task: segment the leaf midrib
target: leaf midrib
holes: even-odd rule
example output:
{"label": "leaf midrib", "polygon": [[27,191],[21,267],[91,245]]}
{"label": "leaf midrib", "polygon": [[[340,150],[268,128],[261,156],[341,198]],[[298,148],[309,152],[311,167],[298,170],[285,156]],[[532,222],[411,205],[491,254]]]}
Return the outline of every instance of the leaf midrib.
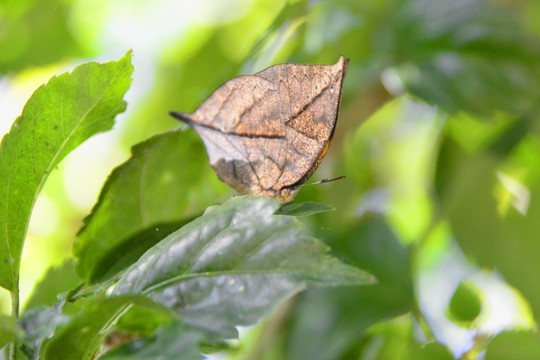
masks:
{"label": "leaf midrib", "polygon": [[[267,275],[271,275],[275,274],[278,275],[295,274],[299,275],[306,274],[315,274],[320,270],[321,266],[314,268],[283,268],[261,269],[236,269],[221,271],[198,273],[183,274],[160,282],[141,291],[144,294],[148,294],[179,283],[197,278],[209,278],[223,276],[234,276]],[[351,278],[357,277],[350,272],[340,271],[334,271],[330,275]]]}

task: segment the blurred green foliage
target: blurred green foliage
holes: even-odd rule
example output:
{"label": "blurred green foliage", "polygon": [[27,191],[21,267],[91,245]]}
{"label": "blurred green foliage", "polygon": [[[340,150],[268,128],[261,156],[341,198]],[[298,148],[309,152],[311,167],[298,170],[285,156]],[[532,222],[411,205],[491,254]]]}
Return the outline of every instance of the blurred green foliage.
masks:
{"label": "blurred green foliage", "polygon": [[[341,53],[350,60],[336,134],[328,153],[312,180],[347,175],[346,180],[302,188],[295,202],[321,202],[337,209],[300,218],[310,232],[330,245],[335,256],[374,274],[378,280],[377,286],[312,289],[297,296],[243,338],[243,347],[226,355],[233,359],[408,359],[469,358],[487,348],[486,359],[519,358],[540,358],[537,332],[511,332],[520,326],[535,329],[540,312],[539,264],[540,144],[538,123],[540,92],[540,6],[535,2],[480,0],[341,0],[302,1],[240,0],[227,2],[233,14],[222,9],[216,17],[217,0],[191,13],[186,1],[175,15],[185,26],[161,42],[160,31],[136,15],[149,6],[171,11],[167,1],[134,3],[118,0],[91,5],[89,0],[7,1],[0,2],[0,73],[16,82],[17,75],[32,68],[93,56],[116,58],[132,47],[135,67],[131,92],[137,94],[116,132],[118,143],[126,149],[138,143],[129,162],[147,162],[153,168],[143,201],[122,196],[119,203],[116,193],[105,193],[93,217],[99,218],[99,208],[108,207],[106,223],[118,225],[118,232],[105,231],[102,240],[110,249],[99,264],[112,264],[118,255],[130,260],[160,239],[145,235],[155,225],[180,224],[203,212],[207,206],[225,201],[233,192],[220,183],[207,164],[203,145],[191,130],[161,133],[179,125],[166,114],[171,110],[192,112],[215,88],[235,75],[253,73],[278,62],[311,63],[334,63]],[[444,322],[446,308],[464,294],[453,294],[471,266],[497,272],[493,277],[516,290],[517,312],[498,313],[485,306],[488,300],[509,301],[495,292],[480,295],[482,311],[466,331],[450,321]],[[62,249],[64,258],[85,214],[65,200],[64,177],[51,178],[44,191],[59,201],[62,219],[70,219],[60,237],[34,238]],[[127,191],[144,179],[126,167],[111,174],[106,187]],[[158,138],[175,138],[176,150],[154,157],[144,153]],[[444,288],[422,283],[422,275],[440,263],[451,264],[437,280]],[[125,38],[107,31],[131,16],[147,38],[127,28]],[[40,295],[47,286],[37,286],[27,308],[51,304],[50,295]],[[446,256],[457,243],[467,259],[466,264],[449,261]],[[62,280],[59,272],[52,272],[43,281],[72,283],[72,271]],[[161,184],[159,178],[168,171],[178,174],[179,183]],[[160,330],[165,343],[181,330],[174,326]],[[495,328],[484,326],[487,318],[513,318]],[[477,313],[477,301],[461,302],[468,314]],[[94,280],[108,277],[103,267],[96,267],[105,273],[86,271]],[[127,171],[134,182],[120,183],[119,171]],[[198,342],[199,333],[182,339],[187,343]],[[134,212],[133,204],[142,205],[146,213]],[[159,338],[146,342],[150,353]],[[90,8],[97,12],[85,18],[80,15]],[[86,229],[81,231],[78,242],[84,243]],[[505,330],[502,334],[489,341],[494,333]],[[117,354],[129,353],[129,345]],[[432,238],[448,239],[433,243]]]}

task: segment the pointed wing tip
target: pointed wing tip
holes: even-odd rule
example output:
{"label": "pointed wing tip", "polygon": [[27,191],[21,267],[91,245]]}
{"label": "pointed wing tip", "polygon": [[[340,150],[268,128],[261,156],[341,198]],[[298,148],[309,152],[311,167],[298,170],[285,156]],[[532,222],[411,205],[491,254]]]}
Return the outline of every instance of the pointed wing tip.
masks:
{"label": "pointed wing tip", "polygon": [[343,58],[345,57],[341,54],[339,59],[337,63],[338,64],[343,67],[347,67],[348,64],[350,59],[348,58]]}
{"label": "pointed wing tip", "polygon": [[169,115],[189,125],[189,124],[193,122],[193,121],[190,115],[189,114],[181,113],[182,112],[169,111]]}

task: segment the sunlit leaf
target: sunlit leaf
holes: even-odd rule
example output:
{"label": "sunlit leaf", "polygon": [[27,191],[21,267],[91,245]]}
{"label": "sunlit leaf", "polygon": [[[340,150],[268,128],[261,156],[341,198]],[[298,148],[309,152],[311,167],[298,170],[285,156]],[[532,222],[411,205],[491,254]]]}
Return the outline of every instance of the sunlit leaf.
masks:
{"label": "sunlit leaf", "polygon": [[147,252],[119,278],[115,290],[115,294],[144,293],[156,301],[176,310],[187,323],[202,329],[218,333],[227,338],[236,337],[235,325],[251,325],[267,313],[279,302],[310,285],[358,285],[372,283],[373,279],[368,273],[344,264],[326,254],[328,248],[317,239],[303,234],[300,223],[294,217],[273,215],[279,206],[279,201],[249,197],[236,197],[221,206],[209,207],[204,215],[169,236]]}
{"label": "sunlit leaf", "polygon": [[8,134],[3,137],[0,151],[0,286],[13,291],[19,277],[19,264],[27,227],[33,205],[48,175],[68,153],[94,134],[108,130],[112,127],[116,115],[125,110],[126,104],[122,99],[131,84],[131,52],[128,52],[121,60],[104,64],[90,63],[79,66],[71,73],[66,73],[53,78],[49,82],[38,89],[27,102],[20,117],[16,120]]}

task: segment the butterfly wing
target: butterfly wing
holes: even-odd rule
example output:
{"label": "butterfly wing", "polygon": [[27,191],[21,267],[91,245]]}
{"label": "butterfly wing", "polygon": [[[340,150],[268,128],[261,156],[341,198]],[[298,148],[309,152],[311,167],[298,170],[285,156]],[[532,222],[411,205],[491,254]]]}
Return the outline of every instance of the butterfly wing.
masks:
{"label": "butterfly wing", "polygon": [[341,56],[339,60],[335,65],[306,65],[284,64],[276,65],[256,74],[277,85],[281,104],[281,116],[286,133],[287,141],[285,167],[283,172],[277,182],[281,188],[299,185],[305,182],[313,173],[326,153],[334,132],[338,115],[344,76],[346,71],[347,61]]}
{"label": "butterfly wing", "polygon": [[[282,64],[273,66],[252,76],[241,76],[230,80],[217,89],[193,114],[171,113],[175,117],[187,123],[201,136],[206,147],[210,163],[221,179],[240,192],[279,198],[283,190],[289,188],[294,192],[294,187],[306,181],[317,167],[326,151],[335,129],[346,63],[342,57],[335,65],[306,65]],[[289,190],[284,198],[289,198]]]}

